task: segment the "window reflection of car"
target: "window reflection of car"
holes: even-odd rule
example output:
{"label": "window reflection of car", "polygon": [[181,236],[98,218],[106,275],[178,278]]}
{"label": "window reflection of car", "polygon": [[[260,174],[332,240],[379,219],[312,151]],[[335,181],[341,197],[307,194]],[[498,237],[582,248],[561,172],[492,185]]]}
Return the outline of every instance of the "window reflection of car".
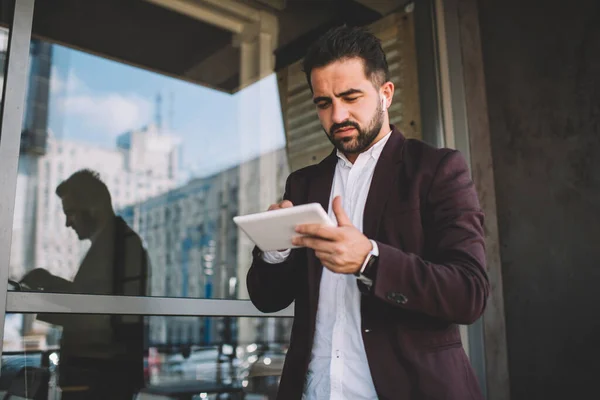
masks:
{"label": "window reflection of car", "polygon": [[279,353],[270,352],[260,356],[250,367],[249,376],[252,377],[279,376],[281,373],[285,359],[285,354]]}
{"label": "window reflection of car", "polygon": [[[246,400],[266,400],[275,399],[287,349],[287,345],[273,344],[254,344],[235,346],[230,345],[223,345],[215,347],[200,347],[192,346],[181,351],[168,351],[158,358],[158,353],[153,355],[152,364],[157,371],[150,380],[150,386],[155,387],[184,384],[191,382],[213,382],[217,385],[231,386],[233,388],[243,388]],[[206,399],[211,399],[212,394],[208,394]]]}
{"label": "window reflection of car", "polygon": [[206,348],[194,348],[190,353],[185,355],[178,353],[167,355],[161,365],[160,372],[161,378],[175,375],[179,378],[185,378],[198,380],[213,381],[218,380],[219,370],[221,374],[220,380],[227,381],[231,376],[231,371],[230,367],[223,356],[219,354],[218,348],[214,347]]}
{"label": "window reflection of car", "polygon": [[254,345],[249,345],[248,348],[254,350],[245,354],[241,366],[239,377],[246,393],[253,393],[266,395],[265,399],[271,400],[276,398],[278,388],[281,374],[283,369],[287,348],[283,346],[274,344],[260,346]]}

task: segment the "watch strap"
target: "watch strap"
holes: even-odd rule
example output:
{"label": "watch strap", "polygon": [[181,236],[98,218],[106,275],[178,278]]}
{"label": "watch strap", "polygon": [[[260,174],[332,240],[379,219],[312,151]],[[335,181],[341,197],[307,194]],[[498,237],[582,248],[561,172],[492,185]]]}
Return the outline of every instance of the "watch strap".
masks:
{"label": "watch strap", "polygon": [[378,259],[379,253],[377,244],[375,241],[371,240],[373,246],[371,251],[367,255],[364,262],[359,271],[356,272],[357,279],[365,284],[366,286],[371,287],[375,278],[376,272],[376,267]]}

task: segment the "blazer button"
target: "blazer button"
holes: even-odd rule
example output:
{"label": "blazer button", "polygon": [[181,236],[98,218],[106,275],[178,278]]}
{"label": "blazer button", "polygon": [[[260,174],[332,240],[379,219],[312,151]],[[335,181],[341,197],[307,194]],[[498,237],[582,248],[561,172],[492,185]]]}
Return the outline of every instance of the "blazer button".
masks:
{"label": "blazer button", "polygon": [[406,304],[408,300],[406,296],[400,293],[394,292],[389,292],[386,294],[386,298],[391,301],[393,301],[398,304]]}

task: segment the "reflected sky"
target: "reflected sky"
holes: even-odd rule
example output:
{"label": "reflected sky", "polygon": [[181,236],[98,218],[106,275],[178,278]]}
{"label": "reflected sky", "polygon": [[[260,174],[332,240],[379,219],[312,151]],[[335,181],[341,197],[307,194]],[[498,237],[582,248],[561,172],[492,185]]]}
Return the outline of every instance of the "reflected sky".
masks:
{"label": "reflected sky", "polygon": [[51,73],[49,127],[53,137],[113,148],[118,135],[160,121],[165,131],[180,138],[182,157],[181,161],[182,177],[186,178],[210,175],[273,150],[285,147],[284,132],[276,78],[274,74],[232,95],[95,56],[54,44]]}

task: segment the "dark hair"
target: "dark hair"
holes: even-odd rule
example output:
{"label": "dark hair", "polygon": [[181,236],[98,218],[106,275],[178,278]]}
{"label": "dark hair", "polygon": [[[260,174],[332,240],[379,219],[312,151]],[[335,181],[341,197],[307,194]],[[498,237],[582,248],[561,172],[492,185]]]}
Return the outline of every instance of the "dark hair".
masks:
{"label": "dark hair", "polygon": [[97,172],[87,169],[83,169],[74,173],[67,179],[59,184],[56,190],[56,195],[61,198],[67,195],[73,196],[80,205],[85,208],[91,208],[97,206],[103,208],[112,208],[112,202],[110,193],[105,183],[100,178]]}
{"label": "dark hair", "polygon": [[305,72],[308,83],[312,91],[311,73],[314,68],[322,67],[336,61],[358,57],[364,61],[365,73],[366,77],[371,80],[376,87],[381,85],[389,80],[389,71],[386,56],[382,48],[380,40],[375,36],[363,28],[357,27],[350,27],[343,25],[331,29],[324,34],[311,45],[303,62],[303,71]]}

